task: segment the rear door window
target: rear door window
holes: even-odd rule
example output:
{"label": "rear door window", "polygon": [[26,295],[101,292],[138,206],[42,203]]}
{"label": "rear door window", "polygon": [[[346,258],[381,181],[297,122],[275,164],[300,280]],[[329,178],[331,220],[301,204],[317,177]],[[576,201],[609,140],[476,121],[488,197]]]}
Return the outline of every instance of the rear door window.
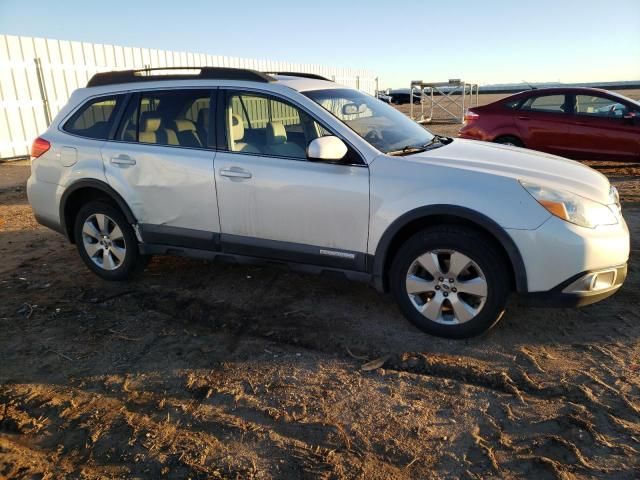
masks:
{"label": "rear door window", "polygon": [[537,96],[531,97],[524,101],[520,109],[524,111],[559,113],[569,113],[569,103],[567,100],[565,95],[543,95],[541,96]]}
{"label": "rear door window", "polygon": [[65,124],[63,129],[69,133],[88,138],[105,140],[109,138],[109,134],[111,130],[117,110],[121,105],[124,100],[124,95],[114,95],[116,96],[101,97],[93,99],[84,104]]}
{"label": "rear door window", "polygon": [[195,148],[204,148],[213,147],[214,141],[213,127],[210,122],[212,115],[211,90],[184,89],[180,90],[150,91],[141,93],[133,97],[128,106],[116,135],[117,140],[132,142]]}

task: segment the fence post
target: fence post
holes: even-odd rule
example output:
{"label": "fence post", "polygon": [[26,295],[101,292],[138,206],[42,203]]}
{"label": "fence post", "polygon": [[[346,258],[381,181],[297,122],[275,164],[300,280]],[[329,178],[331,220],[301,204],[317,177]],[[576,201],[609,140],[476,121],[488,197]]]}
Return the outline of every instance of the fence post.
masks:
{"label": "fence post", "polygon": [[40,58],[36,57],[34,60],[36,68],[36,72],[41,98],[43,105],[44,113],[46,122],[48,127],[51,123],[52,119],[51,118],[50,108],[47,95],[46,90],[42,68]]}
{"label": "fence post", "polygon": [[356,76],[356,89],[360,90],[360,76]]}

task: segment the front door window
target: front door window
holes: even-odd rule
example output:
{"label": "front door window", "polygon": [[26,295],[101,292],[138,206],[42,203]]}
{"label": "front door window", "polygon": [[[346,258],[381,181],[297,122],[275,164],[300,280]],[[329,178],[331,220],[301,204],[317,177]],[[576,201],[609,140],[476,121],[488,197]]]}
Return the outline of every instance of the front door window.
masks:
{"label": "front door window", "polygon": [[625,105],[610,98],[590,95],[576,95],[575,100],[575,114],[593,117],[621,119],[628,110]]}
{"label": "front door window", "polygon": [[227,147],[229,151],[249,154],[300,159],[306,159],[306,148],[312,140],[327,133],[324,129],[307,114],[298,108],[277,98],[261,95],[246,93],[230,94],[226,116]]}

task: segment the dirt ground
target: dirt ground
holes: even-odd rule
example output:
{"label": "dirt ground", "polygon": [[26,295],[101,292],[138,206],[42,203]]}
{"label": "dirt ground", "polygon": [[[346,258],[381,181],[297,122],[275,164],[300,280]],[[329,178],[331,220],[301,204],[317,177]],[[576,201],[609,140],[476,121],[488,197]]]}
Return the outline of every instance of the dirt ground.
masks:
{"label": "dirt ground", "polygon": [[245,267],[176,258],[156,258],[141,276],[126,283],[108,283],[89,273],[70,244],[34,221],[25,195],[28,161],[0,165],[0,479],[95,479],[102,478],[171,479],[248,478],[404,479],[427,478],[594,478],[631,479],[640,478],[640,320],[638,291],[640,280],[640,165],[589,162],[622,189],[623,211],[633,235],[629,277],[621,291],[604,302],[577,310],[527,309],[512,302],[500,324],[483,337],[454,342],[425,335],[406,321],[390,299],[365,285],[329,277],[295,274],[273,267]]}

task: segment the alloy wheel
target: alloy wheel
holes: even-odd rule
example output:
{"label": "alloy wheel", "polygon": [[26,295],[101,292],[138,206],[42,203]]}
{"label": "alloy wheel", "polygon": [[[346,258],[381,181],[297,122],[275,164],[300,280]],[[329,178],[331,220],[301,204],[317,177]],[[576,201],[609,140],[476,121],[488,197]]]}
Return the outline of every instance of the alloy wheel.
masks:
{"label": "alloy wheel", "polygon": [[99,267],[105,270],[114,270],[121,266],[125,259],[126,255],[126,243],[121,229],[113,219],[104,214],[98,213],[89,216],[85,221],[83,225],[82,234],[83,246],[89,258]]}
{"label": "alloy wheel", "polygon": [[422,254],[411,263],[406,276],[406,291],[413,306],[424,316],[430,320],[439,323],[448,325],[465,323],[471,320],[479,314],[485,304],[487,297],[488,287],[485,275],[479,265],[470,258],[462,253],[455,250],[433,250]]}

